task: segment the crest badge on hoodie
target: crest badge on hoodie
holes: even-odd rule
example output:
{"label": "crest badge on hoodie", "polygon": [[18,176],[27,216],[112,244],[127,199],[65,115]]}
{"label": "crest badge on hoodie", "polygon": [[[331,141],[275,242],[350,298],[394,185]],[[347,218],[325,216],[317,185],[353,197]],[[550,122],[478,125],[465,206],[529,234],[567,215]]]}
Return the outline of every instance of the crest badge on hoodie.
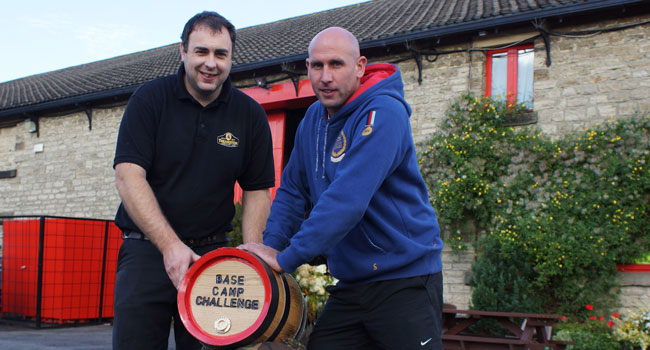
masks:
{"label": "crest badge on hoodie", "polygon": [[340,162],[343,158],[345,155],[346,147],[347,143],[347,139],[344,132],[342,131],[341,131],[335,142],[331,155],[331,161],[335,163]]}

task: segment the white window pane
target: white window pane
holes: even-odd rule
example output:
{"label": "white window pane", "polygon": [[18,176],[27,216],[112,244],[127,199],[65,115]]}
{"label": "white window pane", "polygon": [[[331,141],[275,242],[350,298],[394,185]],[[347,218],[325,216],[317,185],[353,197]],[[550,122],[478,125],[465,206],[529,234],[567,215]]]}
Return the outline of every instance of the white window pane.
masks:
{"label": "white window pane", "polygon": [[492,54],[492,69],[491,76],[492,80],[491,87],[491,98],[498,100],[505,100],[507,95],[507,53]]}
{"label": "white window pane", "polygon": [[524,50],[519,50],[518,55],[517,92],[517,103],[524,103],[528,109],[533,109],[533,67],[534,49],[526,49]]}

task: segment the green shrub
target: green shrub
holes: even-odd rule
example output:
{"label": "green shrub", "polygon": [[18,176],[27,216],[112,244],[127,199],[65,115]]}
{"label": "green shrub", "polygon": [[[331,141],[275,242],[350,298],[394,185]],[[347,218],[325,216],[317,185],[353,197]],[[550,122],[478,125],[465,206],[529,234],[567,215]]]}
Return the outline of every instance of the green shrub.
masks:
{"label": "green shrub", "polygon": [[633,263],[638,264],[650,264],[650,252],[648,252],[648,253],[634,260]]}
{"label": "green shrub", "polygon": [[[507,261],[498,256],[488,254],[496,249],[487,246],[499,243],[495,240],[486,239],[482,242],[486,247],[479,253],[479,257],[472,267],[473,273],[469,283],[475,286],[473,292],[475,302],[472,306],[479,310],[509,312],[536,312],[541,309],[538,298],[532,298],[529,292],[531,288],[531,282],[534,278],[535,270],[520,257],[513,256],[511,260]],[[503,294],[510,297],[502,298]]]}
{"label": "green shrub", "polygon": [[472,307],[492,310],[558,313],[577,319],[585,319],[584,305],[591,304],[605,310],[616,306],[616,264],[631,263],[650,251],[650,125],[649,116],[616,121],[553,141],[534,127],[509,127],[507,123],[521,113],[525,106],[512,106],[489,99],[463,95],[451,105],[439,132],[435,133],[419,155],[421,171],[429,188],[432,204],[437,211],[444,239],[455,251],[464,250],[471,241],[476,243],[477,259],[473,266],[473,286]]}
{"label": "green shrub", "polygon": [[562,324],[557,327],[557,334],[552,338],[559,340],[567,340],[575,343],[567,346],[566,350],[620,350],[621,346],[609,327],[600,321],[590,321],[582,323],[570,323]]}

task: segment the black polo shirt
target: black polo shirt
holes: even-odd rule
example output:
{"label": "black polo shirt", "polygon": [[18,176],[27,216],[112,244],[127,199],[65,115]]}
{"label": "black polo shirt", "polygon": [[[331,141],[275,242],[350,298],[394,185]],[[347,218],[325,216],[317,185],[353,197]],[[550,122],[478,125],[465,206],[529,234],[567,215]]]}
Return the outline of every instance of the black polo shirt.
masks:
{"label": "black polo shirt", "polygon": [[[125,162],[137,164],[146,170],[148,181],[166,218],[179,236],[185,238],[198,238],[231,230],[230,224],[235,212],[233,202],[235,181],[238,181],[243,190],[257,190],[274,187],[274,168],[271,135],[267,117],[262,107],[251,98],[232,86],[228,77],[218,98],[206,107],[201,106],[187,91],[183,83],[184,69],[182,63],[177,74],[157,79],[140,86],[131,97],[124,113],[118,134],[114,165]],[[115,220],[118,227],[126,231],[140,231],[121,204],[118,209]]]}

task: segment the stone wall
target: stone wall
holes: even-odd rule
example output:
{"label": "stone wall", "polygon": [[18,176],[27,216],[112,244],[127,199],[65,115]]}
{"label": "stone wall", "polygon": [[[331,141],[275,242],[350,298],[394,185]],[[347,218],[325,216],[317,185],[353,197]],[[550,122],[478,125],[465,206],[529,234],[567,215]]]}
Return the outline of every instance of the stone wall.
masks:
{"label": "stone wall", "polygon": [[[17,169],[17,176],[13,178],[0,179],[0,214],[5,215],[47,215],[107,219],[112,219],[120,200],[114,185],[114,174],[112,166],[116,137],[124,106],[105,109],[94,109],[92,117],[92,130],[89,130],[89,123],[85,112],[40,119],[40,136],[27,132],[24,124],[19,124],[15,127],[0,129],[0,137],[2,148],[0,152],[0,170]],[[35,150],[42,147],[41,152]]]}
{"label": "stone wall", "polygon": [[[92,131],[84,112],[40,119],[40,137],[27,132],[24,124],[0,129],[0,171],[17,169],[17,177],[0,179],[0,215],[48,215],[112,219],[120,200],[115,189],[112,163],[117,132],[124,106],[92,110]],[[650,25],[646,24],[619,31],[583,36],[551,36],[551,66],[545,65],[546,53],[542,39],[535,39],[534,78],[534,108],[538,116],[537,126],[550,136],[557,137],[617,118],[629,117],[640,111],[650,111]],[[418,72],[414,59],[398,63],[403,75],[406,98],[413,108],[412,125],[415,142],[422,142],[437,129],[449,104],[464,91],[480,96],[485,92],[485,53],[477,51],[441,55],[433,63],[423,59],[423,82],[418,84]],[[445,300],[462,308],[468,307],[472,290],[465,282],[471,266],[472,254],[456,257],[445,250]],[[443,50],[499,46],[525,36],[529,33],[518,33],[478,39],[464,46],[437,48]],[[635,305],[639,302],[648,302],[649,286],[632,283],[623,288],[623,305]],[[588,27],[553,28],[557,32],[611,27],[650,19],[646,17],[615,20]],[[42,152],[33,151],[42,144]]]}
{"label": "stone wall", "polygon": [[618,281],[621,287],[621,314],[628,315],[633,312],[637,312],[642,309],[650,307],[650,272],[621,272],[619,275]]}
{"label": "stone wall", "polygon": [[[473,76],[479,76],[483,82],[484,80],[481,76],[484,70],[484,57],[477,58],[478,54],[473,53],[473,62],[471,68],[468,54],[464,53],[441,55],[434,63],[423,59],[422,84],[418,84],[418,73],[417,66],[414,60],[410,60],[397,64],[403,76],[405,88],[405,96],[412,108],[411,124],[415,143],[419,143],[427,140],[427,136],[433,133],[445,116],[445,112],[453,100],[465,92],[470,91],[475,94],[481,94],[480,84],[478,84],[472,79],[473,85],[467,82],[470,77],[470,69]],[[444,49],[458,49],[454,47]]]}
{"label": "stone wall", "polygon": [[[549,68],[543,64],[542,55],[535,55],[535,108],[539,114],[540,126],[545,133],[556,136],[585,129],[594,124],[601,124],[609,120],[631,116],[640,111],[647,113],[650,109],[650,24],[624,30],[583,37],[552,37],[552,64]],[[625,22],[620,20],[603,23],[600,27],[615,27],[631,22],[638,22],[649,18],[635,18]],[[543,53],[543,45],[539,40],[536,44],[536,50]],[[561,28],[560,31],[569,31],[573,28]],[[576,29],[599,29],[597,28],[575,28]]]}
{"label": "stone wall", "polygon": [[469,309],[471,297],[472,289],[468,284],[470,273],[471,265],[474,260],[474,250],[471,248],[467,251],[460,253],[453,253],[449,247],[445,246],[442,257],[443,267],[443,283],[444,281],[443,294],[444,302],[455,305],[459,309]]}
{"label": "stone wall", "polygon": [[[547,135],[556,138],[568,133],[579,132],[597,124],[602,124],[610,120],[629,117],[637,113],[650,111],[650,23],[614,32],[604,32],[595,35],[551,36],[551,66],[546,66],[546,49],[542,38],[535,39],[534,76],[534,108],[538,116],[537,126]],[[481,97],[485,92],[485,54],[480,51],[472,51],[471,56],[466,52],[442,55],[434,62],[423,61],[422,85],[417,84],[418,72],[415,60],[410,60],[397,64],[403,75],[406,98],[413,108],[412,125],[415,142],[426,141],[428,135],[436,130],[452,100],[465,91]],[[477,49],[502,46],[522,38],[535,36],[536,32],[505,35],[483,39],[477,37],[475,41],[464,46],[438,48],[439,51],[465,49]],[[553,28],[558,32],[608,28],[650,20],[650,17],[622,19],[604,22],[594,26]]]}

